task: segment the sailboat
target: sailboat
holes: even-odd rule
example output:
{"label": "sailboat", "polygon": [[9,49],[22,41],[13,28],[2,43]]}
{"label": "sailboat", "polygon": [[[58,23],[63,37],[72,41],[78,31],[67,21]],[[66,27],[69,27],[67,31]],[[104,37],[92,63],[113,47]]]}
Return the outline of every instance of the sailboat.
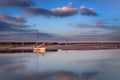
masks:
{"label": "sailboat", "polygon": [[37,32],[37,37],[36,35],[37,38],[36,45],[33,49],[33,52],[45,52],[46,51],[45,44],[46,43],[44,43],[40,45],[38,45],[38,29]]}
{"label": "sailboat", "polygon": [[45,52],[46,50],[45,46],[41,46],[46,44],[44,43],[39,46],[33,48],[35,49],[32,51],[37,52]]}

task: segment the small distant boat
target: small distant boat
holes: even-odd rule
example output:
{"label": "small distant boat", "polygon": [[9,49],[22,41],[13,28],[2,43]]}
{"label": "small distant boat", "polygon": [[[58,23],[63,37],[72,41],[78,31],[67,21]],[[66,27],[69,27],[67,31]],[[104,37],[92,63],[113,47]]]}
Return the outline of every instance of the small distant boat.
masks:
{"label": "small distant boat", "polygon": [[45,52],[46,50],[45,43],[41,44],[41,45],[34,48],[33,51],[36,52]]}
{"label": "small distant boat", "polygon": [[42,44],[38,46],[38,29],[37,32],[36,38],[37,37],[36,45],[33,49],[33,52],[42,52],[42,53],[46,51],[45,44],[45,43]]}
{"label": "small distant boat", "polygon": [[44,47],[40,47],[42,48],[34,48],[34,50],[32,51],[37,52],[43,52],[41,53],[45,52],[46,48]]}

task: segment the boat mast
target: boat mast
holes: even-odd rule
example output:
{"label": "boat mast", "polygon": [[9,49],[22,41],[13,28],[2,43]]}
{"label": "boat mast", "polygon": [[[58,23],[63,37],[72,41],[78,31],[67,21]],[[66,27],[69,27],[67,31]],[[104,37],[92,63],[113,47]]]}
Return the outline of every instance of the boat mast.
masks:
{"label": "boat mast", "polygon": [[[37,48],[38,44],[38,30],[34,30],[36,33],[36,43],[35,45]],[[36,26],[35,23],[34,26]]]}
{"label": "boat mast", "polygon": [[37,48],[38,40],[38,31],[37,29],[36,38],[36,46]]}

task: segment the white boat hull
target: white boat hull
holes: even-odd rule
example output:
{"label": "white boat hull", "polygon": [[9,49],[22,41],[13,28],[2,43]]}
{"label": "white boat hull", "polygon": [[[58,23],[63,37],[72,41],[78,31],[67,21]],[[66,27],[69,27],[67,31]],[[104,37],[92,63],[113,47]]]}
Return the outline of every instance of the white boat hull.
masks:
{"label": "white boat hull", "polygon": [[34,48],[33,51],[36,52],[45,52],[46,48],[44,47],[40,48]]}

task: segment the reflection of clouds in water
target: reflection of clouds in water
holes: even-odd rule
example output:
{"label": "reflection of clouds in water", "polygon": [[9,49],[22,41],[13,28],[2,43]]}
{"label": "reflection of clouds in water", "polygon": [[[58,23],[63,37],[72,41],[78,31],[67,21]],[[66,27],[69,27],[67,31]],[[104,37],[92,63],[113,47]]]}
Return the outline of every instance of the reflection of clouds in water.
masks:
{"label": "reflection of clouds in water", "polygon": [[71,72],[64,71],[61,71],[57,72],[51,72],[53,73],[48,72],[40,73],[42,74],[36,73],[27,74],[23,76],[22,76],[21,80],[90,80],[96,76],[97,74],[97,72],[87,72],[80,74],[73,73]]}
{"label": "reflection of clouds in water", "polygon": [[[120,59],[119,59],[115,58],[117,59],[104,61],[99,64],[100,67],[98,71],[99,71],[99,76],[97,76],[97,79],[99,80],[103,79],[101,80],[120,80]],[[119,57],[118,56],[118,58],[119,58]]]}
{"label": "reflection of clouds in water", "polygon": [[[116,51],[112,51],[110,50],[105,54],[103,50],[101,50],[99,54],[98,51],[91,51],[92,52],[86,51],[76,51],[70,52],[66,55],[67,54],[63,51],[55,53],[47,54],[43,57],[40,55],[38,55],[38,67],[36,72],[36,61],[37,59],[36,54],[14,54],[8,55],[10,54],[4,55],[0,55],[0,80],[115,80],[119,80],[120,67],[119,66],[119,59],[120,55],[116,53]],[[115,67],[116,65],[117,67],[117,68]],[[108,77],[108,78],[105,77],[109,76]],[[120,50],[116,50],[118,51]],[[97,52],[97,54],[95,53]],[[99,76],[98,74],[99,72]],[[116,75],[117,73],[118,75]],[[116,78],[118,77],[118,79]],[[59,53],[61,54],[58,54]],[[112,77],[114,78],[111,78]]]}
{"label": "reflection of clouds in water", "polygon": [[95,76],[99,73],[95,71],[96,72],[83,72],[80,80],[90,80],[94,78],[95,77],[97,77]]}
{"label": "reflection of clouds in water", "polygon": [[95,73],[93,72],[87,72],[87,74],[79,74],[71,72],[64,71],[54,72],[45,72],[41,73],[33,72],[30,73],[26,71],[25,73],[24,69],[25,71],[25,65],[23,63],[26,61],[20,59],[24,56],[1,56],[0,54],[0,80],[89,80],[93,77],[97,75],[92,73]]}
{"label": "reflection of clouds in water", "polygon": [[15,79],[18,75],[18,73],[20,73],[24,71],[25,67],[22,63],[22,60],[20,61],[16,59],[21,58],[16,56],[12,56],[8,55],[10,56],[0,55],[0,80],[17,80]]}
{"label": "reflection of clouds in water", "polygon": [[52,78],[54,80],[78,80],[79,79],[79,75],[71,72],[67,72],[63,71],[64,72],[57,72],[53,73]]}
{"label": "reflection of clouds in water", "polygon": [[76,62],[80,63],[84,63],[97,62],[102,62],[111,61],[115,61],[116,60],[117,62],[117,59],[102,59],[100,60],[95,59],[91,60],[79,60]]}
{"label": "reflection of clouds in water", "polygon": [[0,56],[0,80],[89,80],[97,75],[97,72],[88,72],[80,74],[75,73],[71,72],[64,71],[52,72],[45,72],[41,73],[33,72],[25,72],[24,69],[25,71],[25,67],[22,63],[24,62],[17,60],[17,58],[22,58],[20,57],[16,57],[12,56],[14,57],[8,56]]}
{"label": "reflection of clouds in water", "polygon": [[24,66],[22,65],[21,64],[21,63],[13,63],[13,64],[6,66],[0,68],[0,74],[4,74],[14,72],[20,72],[24,70]]}
{"label": "reflection of clouds in water", "polygon": [[4,56],[0,56],[0,75],[1,75],[14,72],[19,72],[23,71],[25,66],[22,65],[22,61],[15,60],[18,58],[20,57],[18,57]]}

